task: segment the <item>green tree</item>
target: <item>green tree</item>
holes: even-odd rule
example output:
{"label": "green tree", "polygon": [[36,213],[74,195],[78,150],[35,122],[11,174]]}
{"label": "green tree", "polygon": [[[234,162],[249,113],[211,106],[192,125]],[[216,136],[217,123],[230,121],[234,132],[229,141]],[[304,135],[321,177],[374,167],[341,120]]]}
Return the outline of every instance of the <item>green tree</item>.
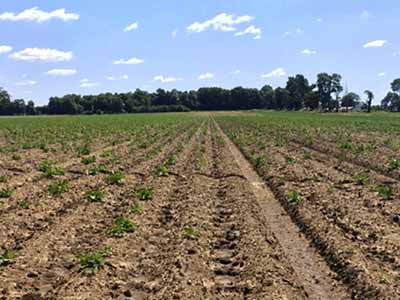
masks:
{"label": "green tree", "polygon": [[366,93],[367,99],[367,112],[370,113],[371,111],[372,102],[374,98],[374,96],[373,92],[369,90],[365,90],[364,93],[365,95]]}

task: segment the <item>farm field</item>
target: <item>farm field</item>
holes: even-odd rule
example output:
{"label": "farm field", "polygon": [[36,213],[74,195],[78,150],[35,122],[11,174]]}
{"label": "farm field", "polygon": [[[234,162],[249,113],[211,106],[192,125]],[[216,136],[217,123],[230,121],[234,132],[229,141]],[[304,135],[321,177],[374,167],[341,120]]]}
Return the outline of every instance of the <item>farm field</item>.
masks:
{"label": "farm field", "polygon": [[400,183],[400,116],[388,113],[358,114],[332,114],[251,111],[233,112],[6,118],[0,118],[0,299],[36,300],[41,299],[250,299],[400,299],[400,212],[399,205]]}

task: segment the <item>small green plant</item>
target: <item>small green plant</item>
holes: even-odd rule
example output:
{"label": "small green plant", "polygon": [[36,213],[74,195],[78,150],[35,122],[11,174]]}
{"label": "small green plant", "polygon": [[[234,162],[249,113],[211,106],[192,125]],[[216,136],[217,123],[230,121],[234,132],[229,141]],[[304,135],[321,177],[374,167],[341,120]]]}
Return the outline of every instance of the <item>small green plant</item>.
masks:
{"label": "small green plant", "polygon": [[94,176],[100,173],[101,173],[105,174],[110,173],[106,166],[99,166],[97,167],[93,167],[88,170],[88,174],[92,176]]}
{"label": "small green plant", "polygon": [[124,181],[124,176],[122,172],[118,171],[111,173],[107,178],[107,183],[111,185],[121,185],[123,184],[125,180]]}
{"label": "small green plant", "polygon": [[168,176],[169,172],[169,170],[167,166],[166,165],[162,165],[158,167],[155,173],[156,173],[156,176],[160,177],[164,177]]}
{"label": "small green plant", "polygon": [[6,189],[0,189],[0,198],[10,198],[12,194],[13,191],[9,188],[4,188]]}
{"label": "small green plant", "polygon": [[52,163],[46,160],[42,162],[41,162],[39,166],[38,170],[43,173],[45,177],[49,178],[53,178],[56,176],[64,175],[64,170],[61,168],[56,166]]}
{"label": "small green plant", "polygon": [[382,284],[388,284],[389,282],[389,280],[384,276],[386,275],[381,275],[379,279],[379,283]]}
{"label": "small green plant", "polygon": [[200,233],[196,231],[193,227],[185,227],[183,233],[183,237],[187,239],[194,240],[198,240],[200,237]]}
{"label": "small green plant", "polygon": [[177,159],[176,155],[171,155],[168,159],[167,161],[167,165],[170,166],[175,165],[177,161]]}
{"label": "small green plant", "polygon": [[83,145],[79,150],[78,148],[78,155],[81,156],[89,155],[90,153],[90,146],[87,144]]}
{"label": "small green plant", "polygon": [[98,251],[84,254],[78,257],[81,267],[80,271],[84,271],[90,273],[95,273],[100,270],[100,269],[106,262],[106,258],[110,257],[112,254],[112,250],[110,247],[106,247],[105,249]]}
{"label": "small green plant", "polygon": [[103,157],[103,158],[112,156],[114,154],[113,150],[106,150],[99,156]]}
{"label": "small green plant", "polygon": [[86,165],[88,165],[94,163],[96,161],[96,157],[94,156],[90,156],[82,158],[81,162]]}
{"label": "small green plant", "polygon": [[8,179],[8,177],[4,175],[3,175],[1,176],[0,177],[0,183],[7,183]]}
{"label": "small green plant", "polygon": [[295,160],[295,159],[287,155],[285,157],[286,162],[290,165],[294,165],[296,161]]}
{"label": "small green plant", "polygon": [[139,189],[138,190],[136,194],[139,200],[146,201],[152,200],[154,195],[154,188],[152,187],[143,187]]}
{"label": "small green plant", "polygon": [[131,212],[135,214],[140,214],[142,211],[142,209],[138,203],[134,203],[132,207],[131,208]]}
{"label": "small green plant", "polygon": [[12,160],[17,161],[21,160],[21,156],[17,154],[13,154],[12,156]]}
{"label": "small green plant", "polygon": [[392,171],[396,170],[400,168],[400,159],[394,158],[395,157],[390,157],[388,161],[389,166],[389,170]]}
{"label": "small green plant", "polygon": [[311,152],[307,151],[304,151],[303,156],[303,157],[305,160],[309,160],[312,159],[312,155]]}
{"label": "small green plant", "polygon": [[369,184],[370,183],[370,179],[368,175],[364,174],[359,174],[361,175],[357,175],[354,179],[357,185],[361,185],[365,186]]}
{"label": "small green plant", "polygon": [[265,165],[267,160],[265,156],[257,156],[255,159],[255,164],[256,168],[259,168]]}
{"label": "small green plant", "polygon": [[4,267],[9,265],[13,263],[13,262],[17,256],[17,252],[14,252],[16,251],[5,249],[7,250],[4,250],[3,254],[0,255],[0,267]]}
{"label": "small green plant", "polygon": [[85,196],[88,201],[92,203],[98,202],[102,202],[102,201],[104,197],[104,192],[103,192],[99,190],[91,190],[93,191],[88,191]]}
{"label": "small green plant", "polygon": [[295,191],[288,193],[286,196],[287,201],[292,204],[298,204],[302,202],[302,198],[300,194],[296,191]]}
{"label": "small green plant", "polygon": [[133,232],[136,228],[136,225],[129,220],[123,217],[118,217],[115,221],[114,225],[110,230],[109,228],[108,234],[113,237],[119,237],[117,238],[123,237],[125,233]]}
{"label": "small green plant", "polygon": [[58,196],[69,190],[69,186],[67,181],[65,180],[59,180],[61,181],[57,181],[49,185],[48,190],[49,193],[54,196]]}
{"label": "small green plant", "polygon": [[378,194],[382,200],[388,200],[392,199],[392,198],[394,194],[393,190],[391,186],[382,185],[375,187],[376,192],[378,192]]}

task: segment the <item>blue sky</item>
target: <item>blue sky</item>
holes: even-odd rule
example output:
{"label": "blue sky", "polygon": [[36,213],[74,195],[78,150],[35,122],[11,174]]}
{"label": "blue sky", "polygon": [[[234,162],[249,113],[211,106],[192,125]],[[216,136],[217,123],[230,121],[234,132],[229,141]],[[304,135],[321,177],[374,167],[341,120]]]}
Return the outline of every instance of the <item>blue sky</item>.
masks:
{"label": "blue sky", "polygon": [[349,90],[361,94],[367,88],[375,92],[378,103],[390,87],[390,81],[400,76],[400,45],[398,29],[400,25],[400,2],[396,0],[371,1],[363,0],[337,0],[328,2],[321,0],[171,0],[134,1],[130,0],[98,1],[2,0],[0,4],[0,85],[7,89],[14,98],[32,99],[38,104],[45,104],[50,96],[60,96],[68,93],[93,94],[104,92],[124,92],[138,88],[153,90],[159,88],[196,89],[202,86],[219,86],[230,88],[238,85],[259,88],[266,84],[284,86],[288,77],[301,72],[313,83],[318,72],[340,73]]}

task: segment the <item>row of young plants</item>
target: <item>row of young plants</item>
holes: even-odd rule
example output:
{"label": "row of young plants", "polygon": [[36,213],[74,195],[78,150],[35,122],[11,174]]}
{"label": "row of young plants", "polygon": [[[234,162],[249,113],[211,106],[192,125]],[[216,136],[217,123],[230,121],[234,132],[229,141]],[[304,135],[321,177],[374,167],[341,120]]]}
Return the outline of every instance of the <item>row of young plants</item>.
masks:
{"label": "row of young plants", "polygon": [[[324,254],[331,266],[339,272],[343,277],[353,281],[354,293],[362,297],[382,295],[393,295],[398,293],[396,287],[399,276],[396,261],[400,253],[396,242],[389,238],[398,226],[393,220],[392,215],[387,216],[387,211],[380,209],[387,203],[394,201],[394,194],[391,185],[376,185],[370,182],[368,177],[364,174],[353,177],[318,157],[320,161],[312,156],[316,153],[302,148],[292,148],[287,141],[280,143],[276,142],[276,132],[268,136],[261,125],[257,130],[254,126],[250,126],[245,122],[239,122],[225,119],[219,121],[226,132],[241,149],[267,183],[298,225],[303,229]],[[388,293],[384,290],[388,287],[393,288],[393,292]],[[287,130],[282,126],[281,131]]]}

